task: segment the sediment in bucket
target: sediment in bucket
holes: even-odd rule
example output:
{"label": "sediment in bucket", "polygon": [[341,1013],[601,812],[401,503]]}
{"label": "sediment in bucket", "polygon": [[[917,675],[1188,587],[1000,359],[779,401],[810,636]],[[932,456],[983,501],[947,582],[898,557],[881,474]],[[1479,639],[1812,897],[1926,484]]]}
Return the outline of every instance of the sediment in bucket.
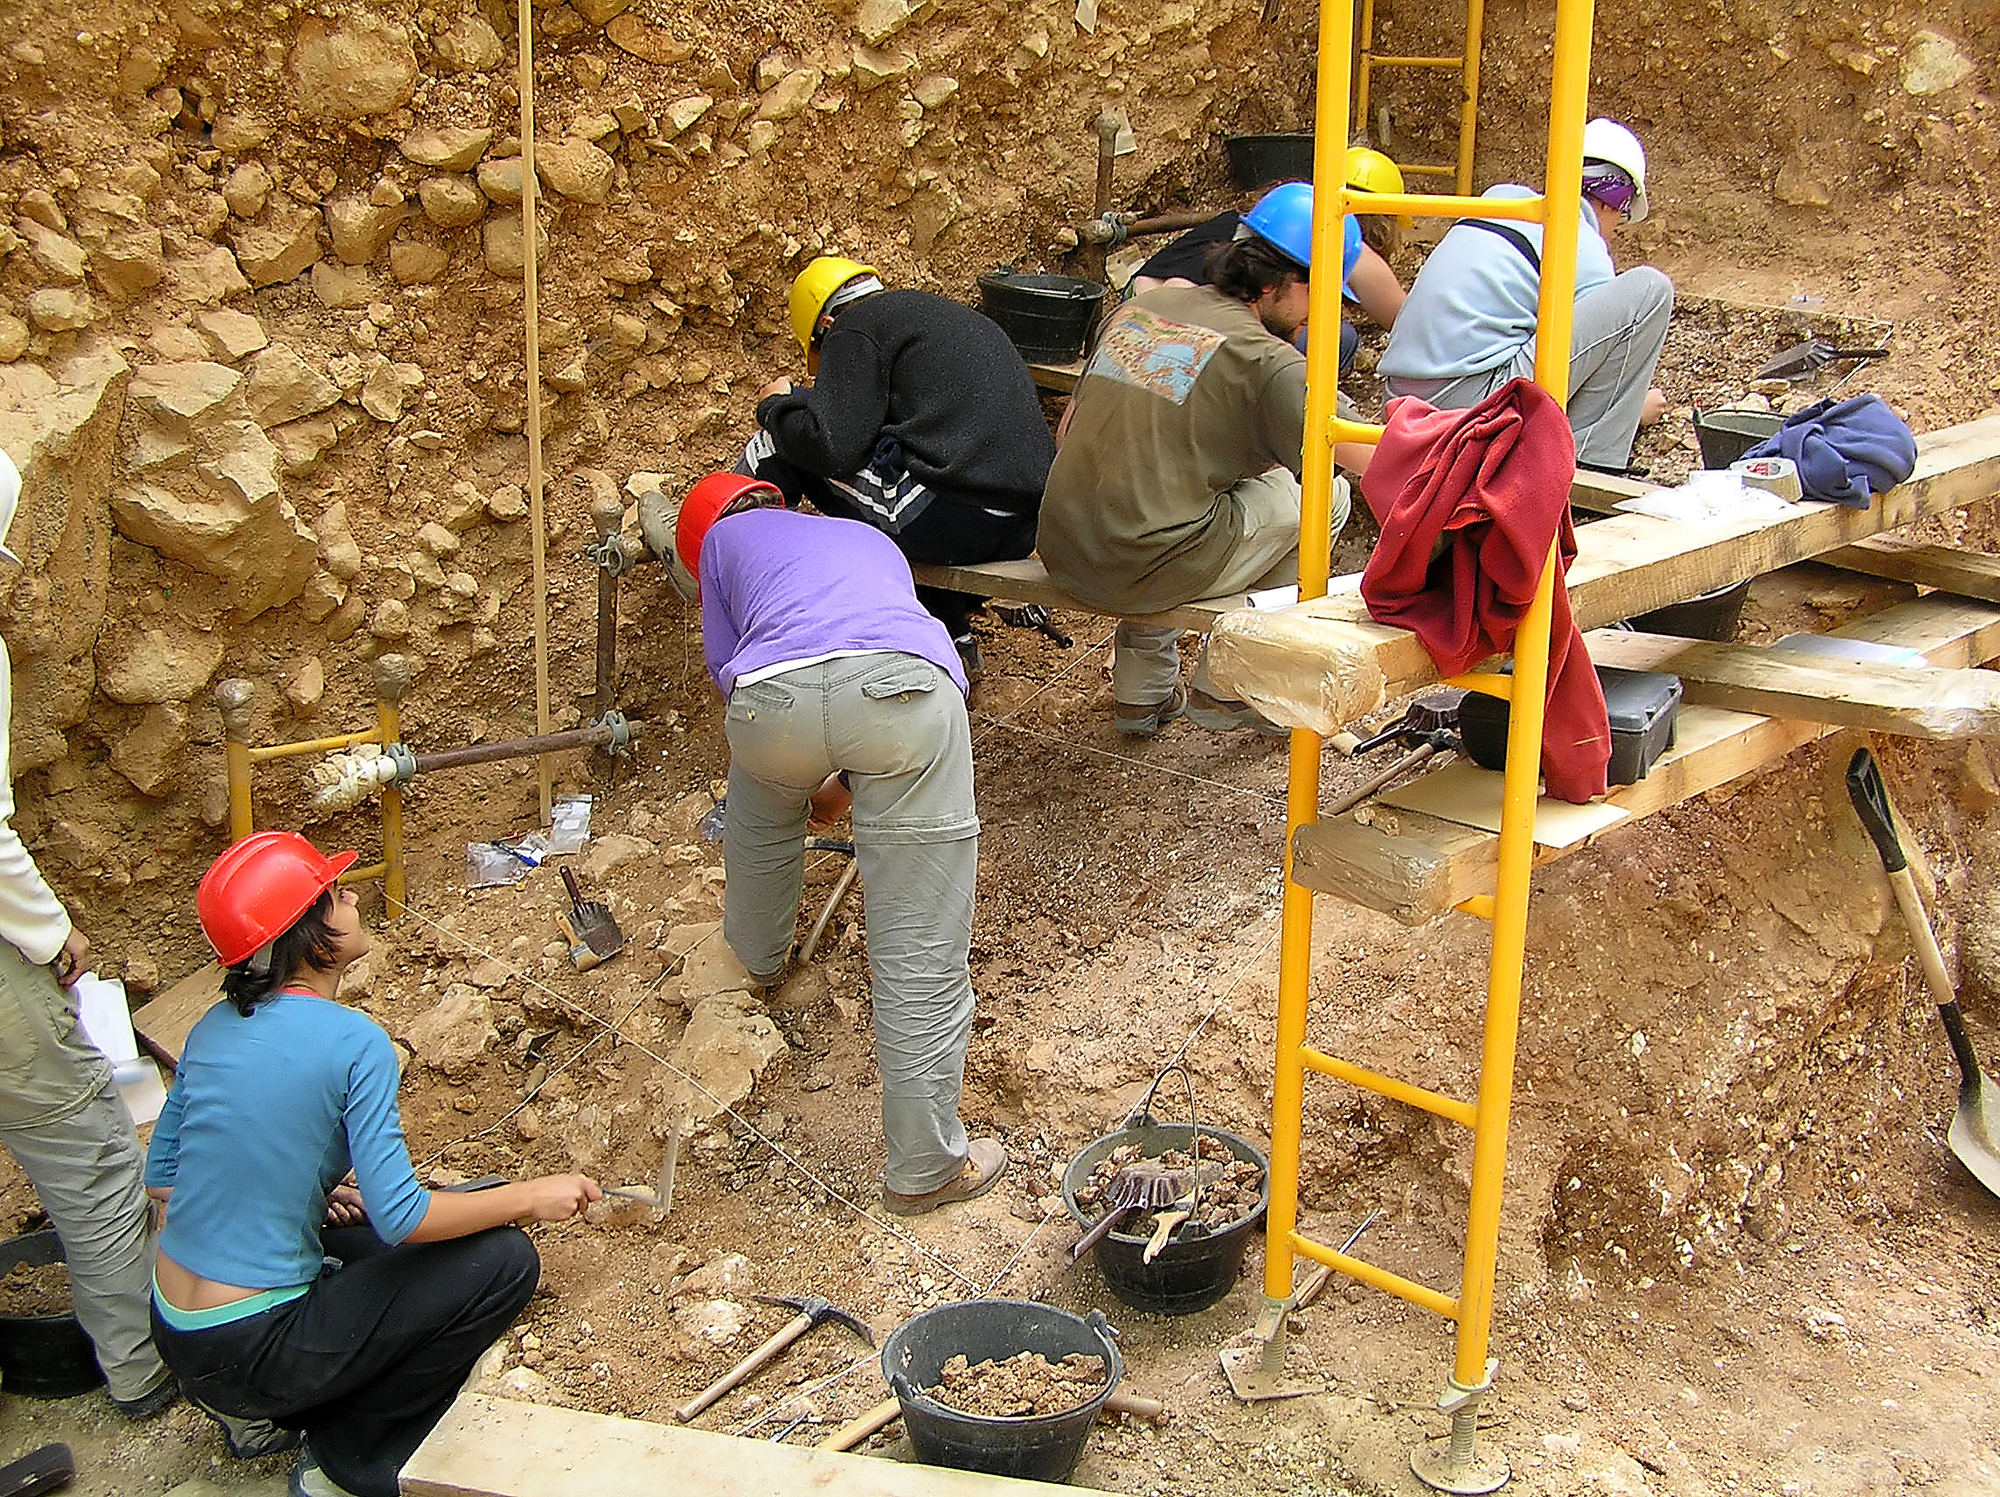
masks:
{"label": "sediment in bucket", "polygon": [[[1136,1309],[1162,1315],[1190,1314],[1208,1308],[1226,1297],[1238,1275],[1249,1239],[1262,1220],[1269,1201],[1268,1159],[1256,1146],[1238,1135],[1203,1123],[1200,1135],[1220,1141],[1236,1158],[1253,1163],[1265,1172],[1256,1207],[1245,1217],[1202,1236],[1184,1228],[1169,1239],[1150,1265],[1142,1260],[1150,1235],[1111,1230],[1092,1250],[1107,1285],[1122,1302]],[[1147,1118],[1094,1141],[1073,1159],[1062,1177],[1062,1197],[1073,1218],[1086,1229],[1094,1221],[1078,1203],[1077,1195],[1104,1157],[1123,1144],[1138,1143],[1143,1157],[1156,1157],[1171,1149],[1190,1150],[1194,1130],[1186,1123],[1161,1123]]]}
{"label": "sediment in bucket", "polygon": [[[882,1351],[883,1374],[901,1404],[905,1430],[921,1462],[993,1475],[1056,1482],[1065,1481],[1079,1461],[1098,1413],[1122,1376],[1123,1365],[1113,1330],[1099,1311],[1082,1318],[1048,1305],[1028,1301],[985,1299],[943,1305],[912,1318],[888,1337]],[[1031,1418],[979,1416],[953,1409],[928,1397],[923,1390],[940,1382],[944,1363],[961,1354],[972,1363],[1004,1359],[1022,1352],[1039,1354],[1054,1363],[1073,1353],[1104,1358],[1106,1383],[1089,1402],[1065,1413]]]}
{"label": "sediment in bucket", "polygon": [[1063,276],[1018,273],[1002,270],[979,276],[983,312],[1003,329],[1026,361],[1034,363],[1066,363],[1078,358],[1107,292],[1104,284]]}
{"label": "sediment in bucket", "polygon": [[[92,1344],[73,1314],[15,1316],[0,1314],[0,1385],[6,1392],[44,1399],[68,1398],[88,1391],[104,1381]],[[65,1260],[62,1242],[51,1228],[0,1243],[0,1275],[22,1264],[37,1267]]]}
{"label": "sediment in bucket", "polygon": [[1238,189],[1251,190],[1282,181],[1311,180],[1315,139],[1312,133],[1296,134],[1265,134],[1226,137],[1225,145],[1232,181]]}

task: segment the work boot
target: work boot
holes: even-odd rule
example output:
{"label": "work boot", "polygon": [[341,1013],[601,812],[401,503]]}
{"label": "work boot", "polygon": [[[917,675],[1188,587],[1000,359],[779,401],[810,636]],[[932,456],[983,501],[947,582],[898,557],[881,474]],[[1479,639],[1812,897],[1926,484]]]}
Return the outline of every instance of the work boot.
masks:
{"label": "work boot", "polygon": [[1152,705],[1133,704],[1114,702],[1114,726],[1121,735],[1137,738],[1153,737],[1164,723],[1182,715],[1187,705],[1186,693],[1177,686],[1169,697],[1163,701]]}
{"label": "work boot", "polygon": [[291,1475],[288,1486],[289,1497],[357,1497],[354,1493],[339,1484],[324,1473],[307,1449],[301,1456]]}
{"label": "work boot", "polygon": [[977,685],[984,675],[983,657],[976,637],[969,631],[952,640],[960,659],[969,686]]}
{"label": "work boot", "polygon": [[168,1408],[181,1397],[181,1390],[177,1379],[171,1371],[163,1371],[160,1379],[153,1387],[130,1399],[122,1399],[110,1395],[111,1404],[125,1417],[136,1422],[150,1419]]}
{"label": "work boot", "polygon": [[1195,688],[1190,693],[1185,715],[1192,724],[1212,732],[1226,732],[1249,728],[1266,737],[1281,738],[1289,736],[1289,730],[1269,721],[1251,707],[1238,700],[1217,698]]}
{"label": "work boot", "polygon": [[996,1138],[982,1138],[971,1141],[968,1154],[959,1174],[940,1187],[919,1195],[903,1195],[884,1189],[881,1200],[884,1208],[893,1214],[911,1216],[928,1213],[944,1205],[972,1199],[989,1191],[1005,1176],[1009,1161],[1004,1147]]}
{"label": "work boot", "polygon": [[303,1437],[300,1431],[282,1427],[268,1420],[245,1418],[223,1414],[189,1394],[186,1401],[221,1429],[230,1455],[236,1460],[253,1460],[298,1448]]}
{"label": "work boot", "polygon": [[644,544],[655,559],[671,565],[675,558],[674,536],[679,506],[656,488],[641,495],[638,502],[638,524]]}

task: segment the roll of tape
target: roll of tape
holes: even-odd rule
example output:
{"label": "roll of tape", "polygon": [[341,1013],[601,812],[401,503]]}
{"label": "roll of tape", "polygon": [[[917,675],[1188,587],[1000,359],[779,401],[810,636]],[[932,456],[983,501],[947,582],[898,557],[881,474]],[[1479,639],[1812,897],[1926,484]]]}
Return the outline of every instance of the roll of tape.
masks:
{"label": "roll of tape", "polygon": [[1738,475],[1746,487],[1761,489],[1789,500],[1799,500],[1802,495],[1802,487],[1795,463],[1789,458],[1774,456],[1742,459],[1731,464],[1731,471]]}

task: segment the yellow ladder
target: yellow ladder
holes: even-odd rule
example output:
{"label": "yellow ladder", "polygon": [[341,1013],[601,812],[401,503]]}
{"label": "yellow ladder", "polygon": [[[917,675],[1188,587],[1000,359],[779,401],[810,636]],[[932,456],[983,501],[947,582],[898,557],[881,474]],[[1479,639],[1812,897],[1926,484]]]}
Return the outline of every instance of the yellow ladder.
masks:
{"label": "yellow ladder", "polygon": [[[1353,129],[1357,137],[1366,137],[1371,85],[1376,70],[1400,68],[1457,72],[1461,85],[1458,149],[1455,164],[1398,163],[1403,174],[1453,179],[1458,196],[1471,194],[1483,36],[1484,0],[1468,0],[1463,54],[1452,56],[1382,55],[1375,51],[1376,0],[1361,0],[1359,71],[1353,82]],[[1335,118],[1347,118],[1345,106]]]}
{"label": "yellow ladder", "polygon": [[[1313,894],[1292,878],[1292,843],[1299,827],[1318,820],[1322,739],[1307,729],[1291,733],[1264,1303],[1256,1324],[1258,1376],[1282,1376],[1296,1258],[1301,1255],[1436,1312],[1456,1324],[1454,1360],[1438,1408],[1452,1416],[1451,1435],[1414,1451],[1411,1466],[1433,1488],[1462,1493],[1494,1491],[1511,1475],[1504,1456],[1477,1450],[1477,1413],[1497,1368],[1488,1352],[1529,897],[1556,556],[1553,542],[1535,598],[1516,636],[1512,677],[1461,677],[1452,684],[1512,698],[1495,893],[1460,905],[1493,925],[1477,1098],[1464,1101],[1345,1062],[1306,1043]],[[1313,1240],[1298,1230],[1298,1189],[1306,1072],[1335,1078],[1468,1127],[1475,1137],[1465,1253],[1457,1294],[1442,1292]],[[1592,0],[1558,0],[1544,196],[1532,199],[1496,200],[1431,195],[1369,196],[1369,211],[1523,220],[1544,226],[1535,379],[1561,404],[1567,403],[1579,219],[1582,141],[1593,18]],[[1324,597],[1329,571],[1332,448],[1336,441],[1378,441],[1383,428],[1340,421],[1337,415],[1339,280],[1328,275],[1311,280],[1306,431],[1300,555],[1300,597]],[[1352,79],[1353,10],[1349,0],[1321,0],[1315,181],[1344,183],[1340,153]],[[1314,263],[1339,264],[1343,215],[1362,206],[1344,187],[1316,198],[1313,243]]]}

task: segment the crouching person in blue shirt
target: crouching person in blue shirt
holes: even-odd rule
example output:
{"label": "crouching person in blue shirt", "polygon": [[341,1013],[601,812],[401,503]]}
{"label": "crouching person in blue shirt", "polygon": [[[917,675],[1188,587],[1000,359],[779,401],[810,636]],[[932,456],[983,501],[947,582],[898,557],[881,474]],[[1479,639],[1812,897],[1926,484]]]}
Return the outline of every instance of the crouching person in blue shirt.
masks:
{"label": "crouching person in blue shirt", "polygon": [[399,1118],[397,1055],[386,1033],[365,1015],[334,1001],[342,974],[370,948],[352,893],[333,889],[354,852],[327,858],[296,833],[261,832],[230,846],[204,876],[197,898],[201,925],[225,967],[224,997],[195,1025],[149,1149],[145,1185],[167,1208],[154,1275],[152,1333],[163,1357],[201,1407],[303,1431],[306,1445],[290,1483],[294,1497],[397,1497],[398,1471],[447,1410],[474,1363],[525,1306],[539,1282],[538,1254],[515,1220],[567,1220],[602,1192],[584,1175],[551,1176],[466,1194],[428,1192],[415,1178]]}
{"label": "crouching person in blue shirt", "polygon": [[[694,485],[675,519],[676,586],[692,597],[697,579],[706,665],[725,701],[730,763],[725,831],[725,939],[756,982],[767,987],[781,977],[796,929],[809,813],[851,793],[855,844],[864,899],[886,1156],[884,1208],[908,1216],[984,1193],[1004,1175],[1008,1156],[997,1138],[969,1139],[958,1112],[974,1004],[969,961],[978,835],[964,669],[945,627],[918,604],[908,563],[887,535],[861,522],[787,510],[776,486],[737,474],[712,474]],[[665,558],[664,538],[648,543]]]}

